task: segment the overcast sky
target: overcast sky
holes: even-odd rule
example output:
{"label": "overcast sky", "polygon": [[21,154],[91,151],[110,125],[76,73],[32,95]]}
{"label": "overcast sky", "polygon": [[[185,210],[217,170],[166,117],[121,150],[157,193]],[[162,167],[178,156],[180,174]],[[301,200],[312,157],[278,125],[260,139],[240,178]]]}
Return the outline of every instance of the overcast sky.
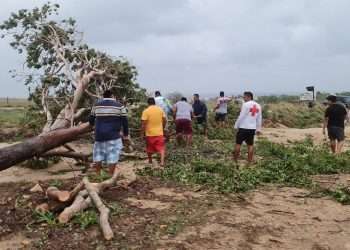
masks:
{"label": "overcast sky", "polygon": [[[157,89],[167,92],[179,91],[188,94],[195,92],[210,94],[223,90],[229,93],[238,93],[244,90],[250,90],[260,93],[278,93],[303,92],[306,85],[313,84],[320,90],[335,92],[350,89],[349,83],[350,75],[350,33],[347,28],[350,21],[350,0],[195,0],[75,0],[60,0],[61,8],[61,18],[73,16],[77,21],[79,29],[84,32],[86,42],[92,46],[115,56],[123,55],[138,67],[139,75],[139,83],[150,91]],[[1,96],[26,96],[27,92],[23,82],[12,80],[7,70],[20,67],[23,59],[14,52],[5,40],[0,40],[0,76]],[[46,2],[38,0],[1,0],[0,21],[6,20],[10,13],[22,8],[31,8]]]}

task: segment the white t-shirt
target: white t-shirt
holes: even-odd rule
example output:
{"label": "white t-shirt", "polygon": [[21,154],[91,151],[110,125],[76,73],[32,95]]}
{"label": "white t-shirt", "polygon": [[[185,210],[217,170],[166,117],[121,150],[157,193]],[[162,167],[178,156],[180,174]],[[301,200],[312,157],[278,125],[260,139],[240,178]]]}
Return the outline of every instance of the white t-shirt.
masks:
{"label": "white t-shirt", "polygon": [[176,120],[182,119],[191,120],[191,114],[193,111],[192,106],[188,103],[184,101],[180,101],[175,104],[175,106],[177,111],[176,114]]}
{"label": "white t-shirt", "polygon": [[235,124],[235,128],[238,129],[240,128],[245,129],[253,129],[259,131],[261,131],[262,125],[262,110],[260,105],[256,102],[252,100],[251,101],[245,102],[242,106],[240,114]]}
{"label": "white t-shirt", "polygon": [[162,108],[165,113],[165,114],[169,114],[171,109],[171,108],[170,104],[167,99],[162,96],[159,96],[155,97],[156,106],[157,106],[161,108]]}
{"label": "white t-shirt", "polygon": [[217,105],[219,105],[219,107],[216,111],[216,113],[225,114],[229,113],[228,112],[228,103],[231,99],[228,97],[219,97],[217,100]]}

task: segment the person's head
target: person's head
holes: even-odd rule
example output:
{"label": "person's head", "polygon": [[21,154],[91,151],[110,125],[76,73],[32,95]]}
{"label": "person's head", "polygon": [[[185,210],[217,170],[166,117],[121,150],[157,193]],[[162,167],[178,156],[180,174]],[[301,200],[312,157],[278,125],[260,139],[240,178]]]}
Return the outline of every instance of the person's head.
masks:
{"label": "person's head", "polygon": [[199,94],[194,94],[193,97],[194,101],[198,101],[199,99]]}
{"label": "person's head", "polygon": [[336,103],[337,99],[335,95],[330,95],[326,98],[328,102],[328,104],[332,104]]}
{"label": "person's head", "polygon": [[246,91],[245,93],[244,91],[243,98],[245,102],[253,100],[254,97],[252,92],[248,91]]}
{"label": "person's head", "polygon": [[155,91],[155,97],[161,96],[161,95],[160,91]]}
{"label": "person's head", "polygon": [[105,90],[103,94],[103,98],[112,98],[113,96],[113,95],[112,91],[108,89],[109,90]]}
{"label": "person's head", "polygon": [[225,93],[224,95],[224,91],[220,91],[220,97],[224,97]]}
{"label": "person's head", "polygon": [[187,102],[187,98],[186,97],[182,97],[181,100],[182,101]]}
{"label": "person's head", "polygon": [[147,101],[147,102],[149,106],[157,104],[155,102],[155,99],[152,97],[149,97]]}

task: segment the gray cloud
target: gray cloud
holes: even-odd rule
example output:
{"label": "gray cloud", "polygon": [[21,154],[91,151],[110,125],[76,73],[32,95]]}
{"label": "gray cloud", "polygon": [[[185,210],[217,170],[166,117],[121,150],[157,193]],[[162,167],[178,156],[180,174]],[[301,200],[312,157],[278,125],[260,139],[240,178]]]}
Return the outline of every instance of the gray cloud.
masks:
{"label": "gray cloud", "polygon": [[[72,1],[60,0],[62,17],[72,16],[76,18],[87,42],[94,46],[115,56],[122,55],[131,60],[139,69],[139,83],[150,90],[160,89],[167,93],[172,91],[214,93],[222,89],[234,93],[249,89],[258,92],[302,92],[306,84],[314,83],[320,90],[335,91],[348,90],[350,44],[350,34],[345,28],[349,20],[350,2],[346,0],[329,1],[325,0],[316,1],[310,0],[287,1],[275,0],[239,0],[235,1],[223,0],[182,0],[172,1],[156,0],[144,1],[138,0],[122,1],[93,0],[89,1],[78,0]],[[5,41],[0,41],[1,56],[7,60],[0,60],[0,77],[3,95],[25,95],[26,91],[21,83],[12,81],[6,71],[20,64],[20,57],[11,52]],[[5,19],[11,11],[21,8],[33,7],[45,1],[23,0],[3,0],[0,12],[0,20]]]}

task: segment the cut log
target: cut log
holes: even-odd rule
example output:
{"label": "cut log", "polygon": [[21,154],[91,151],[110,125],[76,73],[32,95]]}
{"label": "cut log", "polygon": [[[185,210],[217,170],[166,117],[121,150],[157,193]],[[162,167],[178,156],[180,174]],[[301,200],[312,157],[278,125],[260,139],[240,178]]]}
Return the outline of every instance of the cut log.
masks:
{"label": "cut log", "polygon": [[106,240],[110,240],[113,239],[114,235],[109,222],[109,218],[110,210],[103,203],[101,199],[96,191],[96,189],[89,181],[87,177],[84,177],[83,181],[86,189],[89,194],[90,197],[97,209],[99,210],[100,214],[100,218],[99,223],[104,236]]}
{"label": "cut log", "polygon": [[79,193],[75,198],[71,206],[65,208],[62,213],[61,212],[57,220],[61,223],[67,223],[78,213],[82,211],[83,211],[91,206],[91,198],[89,197],[85,198],[84,196],[88,195],[86,194],[88,193],[84,190],[80,192]]}
{"label": "cut log", "polygon": [[[81,190],[76,196],[72,204],[64,209],[62,213],[59,215],[58,219],[60,223],[67,223],[78,213],[83,211],[91,206],[91,202],[92,202],[90,197],[86,197],[88,196],[88,194],[87,190]],[[116,185],[116,181],[118,177],[120,172],[116,169],[112,177],[111,178],[100,183],[90,183],[90,186],[98,193],[100,193],[105,190],[105,189]],[[78,187],[82,184],[80,184],[74,189],[78,189]]]}
{"label": "cut log", "polygon": [[85,123],[78,126],[65,129],[61,129],[53,131],[28,139],[21,143],[16,144],[6,147],[0,149],[0,171],[4,170],[14,165],[22,162],[35,156],[39,156],[50,150],[62,145],[66,143],[74,140],[81,135],[90,131],[92,129],[88,123]]}
{"label": "cut log", "polygon": [[30,189],[31,194],[32,193],[37,193],[35,192],[41,193],[45,192],[44,191],[40,184],[36,184],[35,186]]}
{"label": "cut log", "polygon": [[61,202],[68,202],[70,198],[70,192],[66,191],[62,191],[60,190],[56,187],[49,187],[46,192],[47,197],[50,199],[55,200]]}

